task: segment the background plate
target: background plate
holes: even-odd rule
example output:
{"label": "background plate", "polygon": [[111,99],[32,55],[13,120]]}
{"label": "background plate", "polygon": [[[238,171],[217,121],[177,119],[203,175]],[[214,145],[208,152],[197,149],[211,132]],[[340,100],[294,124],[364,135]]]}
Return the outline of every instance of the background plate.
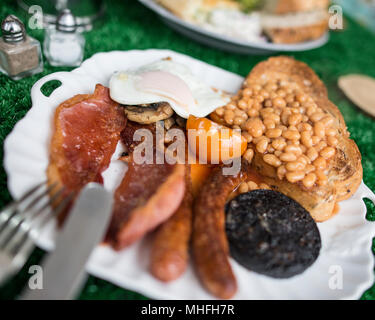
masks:
{"label": "background plate", "polygon": [[309,41],[297,44],[276,44],[268,42],[264,43],[252,43],[240,40],[206,30],[194,24],[183,20],[176,16],[153,0],[138,0],[144,5],[155,12],[166,24],[178,32],[199,42],[222,50],[243,54],[264,55],[280,52],[289,52],[306,51],[320,47],[327,43],[329,39],[329,34],[328,32],[320,38],[313,41]]}
{"label": "background plate", "polygon": [[[4,144],[5,153],[4,164],[8,177],[8,187],[13,197],[18,198],[30,187],[46,179],[46,170],[48,163],[48,148],[54,111],[60,103],[76,94],[93,92],[96,83],[107,85],[110,77],[114,71],[133,68],[166,57],[187,65],[195,75],[211,86],[234,93],[240,88],[243,78],[237,75],[184,55],[167,50],[117,51],[96,54],[84,62],[81,67],[70,72],[60,72],[51,74],[36,82],[31,91],[32,107],[25,117],[16,125]],[[366,220],[366,207],[362,199],[366,197],[375,202],[375,195],[362,183],[355,195],[350,199],[340,203],[341,211],[327,222],[318,224],[322,239],[322,248],[319,258],[306,272],[290,279],[274,279],[248,271],[232,260],[233,269],[238,279],[239,289],[234,299],[357,299],[373,282],[374,257],[371,251],[372,239],[375,233],[375,224]],[[202,288],[192,267],[178,280],[169,284],[162,283],[151,276],[148,271],[149,257],[149,242],[153,239],[149,236],[125,250],[117,252],[108,247],[98,246],[93,253],[86,268],[91,274],[112,282],[117,285],[156,299],[209,299],[214,298]],[[110,166],[103,174],[105,187],[109,190],[113,190],[125,171],[124,165],[116,160],[122,150],[119,143]],[[38,245],[47,250],[53,249],[55,226],[52,222],[43,231],[42,235],[37,241]],[[63,83],[47,98],[40,91],[42,85],[51,80],[59,80]]]}

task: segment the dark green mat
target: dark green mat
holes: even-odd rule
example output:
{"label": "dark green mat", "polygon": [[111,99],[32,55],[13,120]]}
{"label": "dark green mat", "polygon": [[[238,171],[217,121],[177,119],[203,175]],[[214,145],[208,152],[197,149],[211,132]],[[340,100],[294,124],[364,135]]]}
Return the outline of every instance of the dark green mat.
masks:
{"label": "dark green mat", "polygon": [[[154,48],[171,49],[191,56],[217,66],[245,76],[254,65],[265,58],[232,54],[219,51],[198,44],[176,33],[168,28],[151,12],[134,0],[108,0],[108,17],[103,25],[86,34],[86,42],[85,59],[97,52],[104,51]],[[321,48],[307,52],[293,54],[295,58],[299,59],[309,64],[318,74],[328,86],[330,97],[342,112],[353,138],[357,142],[363,157],[364,181],[371,189],[375,191],[375,121],[363,113],[345,98],[336,85],[338,76],[349,73],[362,73],[375,77],[375,36],[353,21],[347,20],[345,32],[332,32],[330,43]],[[44,73],[15,82],[0,74],[0,139],[1,143],[10,132],[17,121],[23,117],[31,105],[30,90],[35,81],[49,73],[69,69],[65,68],[54,68],[45,63]],[[90,277],[79,299],[134,299],[143,298],[141,295],[127,291],[100,279]],[[29,266],[38,263],[43,255],[42,251],[37,249],[21,272],[11,281],[0,289],[0,299],[14,299],[28,280],[28,275],[27,271]],[[11,13],[22,16],[14,0],[0,0],[0,19]],[[7,187],[4,169],[0,168],[0,208],[11,200]],[[362,299],[375,299],[375,284],[363,294]],[[375,221],[375,206],[366,201],[368,208],[368,219]],[[35,31],[29,33],[42,41],[43,37],[43,31]],[[0,158],[3,159],[3,147],[0,151]],[[375,250],[375,241],[372,248]]]}

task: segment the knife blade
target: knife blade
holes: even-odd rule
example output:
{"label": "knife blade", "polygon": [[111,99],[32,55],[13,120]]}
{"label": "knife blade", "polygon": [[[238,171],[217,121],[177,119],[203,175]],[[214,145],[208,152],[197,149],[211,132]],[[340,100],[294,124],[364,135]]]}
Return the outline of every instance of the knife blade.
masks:
{"label": "knife blade", "polygon": [[102,240],[111,216],[113,200],[113,196],[100,185],[96,183],[89,183],[81,192],[72,210],[69,215],[64,227],[57,237],[55,250],[48,256],[42,265],[43,275],[43,289],[29,289],[29,287],[21,298],[25,300],[53,300],[72,299],[79,290],[87,276],[85,270],[86,263],[91,253],[97,244]]}

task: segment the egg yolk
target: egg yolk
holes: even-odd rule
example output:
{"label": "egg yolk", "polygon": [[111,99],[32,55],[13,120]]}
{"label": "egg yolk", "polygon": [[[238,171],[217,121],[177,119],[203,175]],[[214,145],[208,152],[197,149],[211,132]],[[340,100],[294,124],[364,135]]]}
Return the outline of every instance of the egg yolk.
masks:
{"label": "egg yolk", "polygon": [[247,140],[241,135],[240,131],[236,131],[214,122],[206,118],[197,118],[191,115],[190,115],[187,121],[187,125],[186,125],[188,137],[189,150],[194,153],[200,163],[218,164],[228,160],[240,157],[247,150]]}

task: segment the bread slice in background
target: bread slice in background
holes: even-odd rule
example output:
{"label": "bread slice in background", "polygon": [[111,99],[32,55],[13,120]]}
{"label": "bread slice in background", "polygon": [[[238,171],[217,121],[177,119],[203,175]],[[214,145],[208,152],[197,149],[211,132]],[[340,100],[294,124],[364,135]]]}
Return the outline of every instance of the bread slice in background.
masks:
{"label": "bread slice in background", "polygon": [[[261,15],[261,26],[264,32],[270,39],[273,43],[286,44],[299,43],[320,38],[328,30],[328,0],[266,0],[265,7]],[[219,9],[241,11],[241,7],[240,2],[233,0],[155,0],[160,4],[177,16],[187,21],[195,23],[206,22],[209,15],[213,10]]]}
{"label": "bread slice in background", "polygon": [[284,15],[263,13],[261,17],[261,22],[264,32],[274,43],[283,44],[290,44],[303,42],[317,39],[323,36],[327,32],[329,15],[327,10],[322,10],[308,11],[295,13],[283,14]]}
{"label": "bread slice in background", "polygon": [[259,64],[252,70],[246,80],[247,84],[255,83],[260,79],[285,79],[289,81],[295,82],[304,93],[308,94],[321,109],[335,118],[334,126],[338,129],[338,134],[336,137],[339,141],[335,156],[329,161],[328,183],[324,186],[315,185],[312,189],[306,189],[301,182],[295,183],[290,183],[286,179],[280,180],[277,176],[275,169],[263,161],[263,154],[256,153],[252,163],[255,170],[263,176],[265,182],[275,190],[279,191],[299,202],[306,210],[308,210],[314,219],[319,222],[327,220],[335,214],[335,204],[350,197],[358,188],[362,180],[362,176],[363,172],[361,162],[361,155],[355,142],[351,140],[343,116],[339,110],[328,98],[327,90],[325,86],[312,69],[304,63],[295,60],[291,58],[282,56],[273,58]]}
{"label": "bread slice in background", "polygon": [[327,11],[330,1],[331,0],[265,0],[264,10],[272,14],[284,14],[302,12],[308,11],[323,10]]}

